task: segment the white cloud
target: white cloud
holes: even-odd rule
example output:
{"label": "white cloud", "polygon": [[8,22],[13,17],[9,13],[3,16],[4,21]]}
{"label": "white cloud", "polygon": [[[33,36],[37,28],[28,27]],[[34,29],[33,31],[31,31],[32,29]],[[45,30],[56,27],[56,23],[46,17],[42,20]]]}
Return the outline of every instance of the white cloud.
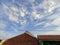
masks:
{"label": "white cloud", "polygon": [[19,18],[18,20],[18,14],[15,12],[18,12],[18,9],[16,7],[12,7],[11,5],[11,8],[4,4],[3,3],[3,8],[5,13],[9,18],[9,20],[14,22],[18,23]]}
{"label": "white cloud", "polygon": [[49,14],[53,13],[53,11],[56,7],[57,9],[57,5],[54,0],[44,0],[43,2],[38,5],[34,6],[36,5],[32,4],[32,8],[35,12],[36,10],[38,14],[37,8],[38,9],[43,9],[44,11],[43,12],[44,16],[45,14]]}
{"label": "white cloud", "polygon": [[0,30],[0,39],[4,39],[2,40],[7,39],[17,36],[18,34],[13,35],[13,34],[3,30]]}
{"label": "white cloud", "polygon": [[12,6],[10,7],[12,11],[16,11],[17,13],[18,9],[16,6]]}
{"label": "white cloud", "polygon": [[3,8],[8,9],[8,6],[3,3],[2,2]]}
{"label": "white cloud", "polygon": [[39,19],[43,17],[44,16],[40,14],[35,11],[33,11],[31,16],[35,19]]}
{"label": "white cloud", "polygon": [[51,23],[45,23],[44,27],[47,28],[45,27],[51,26]]}
{"label": "white cloud", "polygon": [[36,24],[33,26],[38,26],[46,22],[41,22]]}
{"label": "white cloud", "polygon": [[60,17],[58,18],[57,18],[51,23],[58,26],[60,25]]}
{"label": "white cloud", "polygon": [[[22,25],[22,26],[26,26],[27,23],[28,23],[27,20],[25,20],[25,17],[27,12],[26,7],[23,6],[23,7],[18,9],[18,7],[12,5],[9,7],[7,5],[3,4],[3,9],[4,9],[5,14],[8,16],[10,21],[13,21],[13,22],[19,23],[20,20],[20,25]],[[36,6],[32,3],[32,7],[31,8],[32,8],[32,13],[29,12],[31,17],[35,19],[40,19],[43,18],[45,15],[44,16],[41,13],[38,13],[37,9],[39,8],[40,9],[41,8],[41,9],[44,9],[43,13],[48,13],[48,14],[54,11],[53,10],[56,8],[60,7],[60,1],[57,0],[45,0],[41,3],[39,5],[37,5]],[[40,23],[38,23],[35,25],[34,26],[38,26],[42,24],[45,23],[44,27],[46,28],[47,27],[52,25],[60,25],[60,16],[57,16],[58,14],[57,15],[56,14],[55,15],[53,15],[50,17],[50,16],[49,17],[45,17],[51,19],[51,20],[54,19],[54,21],[50,23],[49,21],[48,23],[45,23],[45,22],[40,22]],[[35,33],[36,36],[37,34],[60,34],[60,31],[59,30],[60,30],[60,27],[59,28],[56,28],[56,30],[53,30],[48,32],[41,32],[39,31],[37,33]],[[2,26],[0,26],[1,29],[5,28],[6,26],[5,23],[2,23],[0,22],[0,25],[2,25]],[[5,32],[4,31],[1,31],[1,34],[0,34],[2,38]],[[24,20],[23,19],[22,20],[18,18],[19,16],[24,18]],[[12,27],[13,30],[15,30],[16,32],[18,32],[18,30]],[[30,0],[30,2],[35,2],[35,0]],[[20,4],[17,5],[21,6]],[[15,1],[13,0],[13,2]],[[19,12],[19,14],[17,12]],[[57,17],[59,17],[58,19]],[[58,31],[57,29],[59,29]],[[6,36],[7,34],[5,34]],[[57,32],[55,33],[55,32]],[[60,14],[59,14],[60,15]],[[56,16],[55,15],[56,15]],[[56,18],[56,19],[55,18]],[[33,23],[33,22],[32,22]],[[53,28],[53,27],[52,28]],[[39,29],[40,30],[40,29]],[[3,34],[2,33],[3,33]]]}
{"label": "white cloud", "polygon": [[44,34],[46,35],[60,35],[60,31],[58,30],[51,30],[53,31],[49,31]]}
{"label": "white cloud", "polygon": [[16,0],[12,0],[13,4],[15,1]]}
{"label": "white cloud", "polygon": [[12,35],[7,32],[2,30],[0,30],[0,39],[6,39],[11,37],[9,36]]}
{"label": "white cloud", "polygon": [[27,11],[26,8],[22,7],[19,12],[21,17],[24,17],[25,16]]}
{"label": "white cloud", "polygon": [[51,0],[44,0],[39,6],[39,7],[44,9],[45,11],[43,12],[47,13],[51,13],[53,11],[56,4],[55,1]]}
{"label": "white cloud", "polygon": [[49,7],[48,8],[48,12],[52,12],[52,10],[54,10],[55,5],[56,5],[54,1],[50,0],[48,1]]}
{"label": "white cloud", "polygon": [[35,2],[35,0],[28,0],[31,2]]}
{"label": "white cloud", "polygon": [[15,31],[16,32],[20,31],[16,28],[12,26],[11,29]]}
{"label": "white cloud", "polygon": [[60,35],[60,27],[56,27],[55,29],[44,33],[46,34],[44,35]]}
{"label": "white cloud", "polygon": [[23,17],[25,16],[25,13],[22,11],[20,11],[20,16]]}
{"label": "white cloud", "polygon": [[3,36],[5,36],[5,32],[1,30],[0,31],[0,37]]}
{"label": "white cloud", "polygon": [[59,31],[60,31],[60,27],[58,27],[54,30]]}
{"label": "white cloud", "polygon": [[[57,13],[52,15],[48,17],[47,18],[47,19],[52,20],[60,17],[60,13]],[[58,15],[57,16],[57,14],[58,14]]]}
{"label": "white cloud", "polygon": [[20,23],[22,26],[27,24],[27,20],[20,20]]}
{"label": "white cloud", "polygon": [[6,22],[5,22],[1,20],[0,21],[0,29],[5,29],[7,26]]}
{"label": "white cloud", "polygon": [[17,16],[9,15],[9,20],[19,23],[18,21],[18,17]]}

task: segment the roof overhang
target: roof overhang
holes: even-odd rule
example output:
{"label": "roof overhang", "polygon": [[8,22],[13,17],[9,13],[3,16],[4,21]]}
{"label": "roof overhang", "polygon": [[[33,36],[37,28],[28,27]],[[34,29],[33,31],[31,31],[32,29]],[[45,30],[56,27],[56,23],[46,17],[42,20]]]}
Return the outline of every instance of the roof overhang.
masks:
{"label": "roof overhang", "polygon": [[60,35],[38,35],[38,39],[41,40],[60,40]]}

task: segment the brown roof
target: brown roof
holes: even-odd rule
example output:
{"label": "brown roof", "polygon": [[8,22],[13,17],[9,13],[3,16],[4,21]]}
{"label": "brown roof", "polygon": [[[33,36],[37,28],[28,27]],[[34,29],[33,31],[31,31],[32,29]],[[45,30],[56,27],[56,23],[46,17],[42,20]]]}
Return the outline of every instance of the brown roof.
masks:
{"label": "brown roof", "polygon": [[27,32],[24,33],[15,37],[9,39],[5,41],[2,45],[38,45],[38,40],[29,33]]}
{"label": "brown roof", "polygon": [[60,40],[60,35],[38,35],[38,39],[41,40]]}

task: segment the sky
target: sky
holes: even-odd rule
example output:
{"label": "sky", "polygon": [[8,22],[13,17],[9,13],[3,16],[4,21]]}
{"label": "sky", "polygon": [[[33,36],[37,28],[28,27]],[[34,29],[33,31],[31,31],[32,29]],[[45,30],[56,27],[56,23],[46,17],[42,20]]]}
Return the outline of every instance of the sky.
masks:
{"label": "sky", "polygon": [[60,35],[60,0],[0,0],[0,39],[6,39],[11,38],[15,36],[19,35],[25,32],[26,31],[27,31],[31,32],[34,36],[41,35]]}

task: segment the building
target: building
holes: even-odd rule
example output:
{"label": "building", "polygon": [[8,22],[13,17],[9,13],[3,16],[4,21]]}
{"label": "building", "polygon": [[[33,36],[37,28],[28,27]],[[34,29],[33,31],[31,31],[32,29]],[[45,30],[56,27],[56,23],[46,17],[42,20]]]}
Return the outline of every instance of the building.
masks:
{"label": "building", "polygon": [[40,45],[60,45],[60,35],[38,35],[38,38]]}
{"label": "building", "polygon": [[37,38],[33,36],[30,32],[26,31],[26,32],[22,34],[12,38],[2,41],[1,45],[60,45],[60,35],[38,35]]}
{"label": "building", "polygon": [[31,34],[28,32],[26,32],[22,34],[15,37],[9,39],[5,41],[2,45],[39,45],[37,38],[36,38]]}

